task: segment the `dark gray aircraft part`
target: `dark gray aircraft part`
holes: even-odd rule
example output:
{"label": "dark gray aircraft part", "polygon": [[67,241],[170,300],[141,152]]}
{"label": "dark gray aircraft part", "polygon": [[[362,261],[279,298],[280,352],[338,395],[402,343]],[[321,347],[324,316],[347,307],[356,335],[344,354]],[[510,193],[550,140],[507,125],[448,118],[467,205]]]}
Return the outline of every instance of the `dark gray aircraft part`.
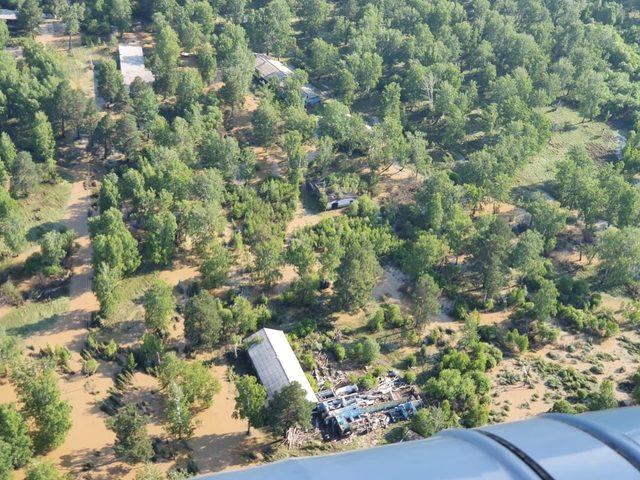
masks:
{"label": "dark gray aircraft part", "polygon": [[233,472],[204,475],[195,478],[202,480],[381,480],[429,479],[472,480],[478,479],[497,480],[640,480],[640,407],[627,407],[578,415],[546,414],[529,420],[488,426],[472,430],[448,430],[428,439],[324,456],[289,459],[261,466]]}

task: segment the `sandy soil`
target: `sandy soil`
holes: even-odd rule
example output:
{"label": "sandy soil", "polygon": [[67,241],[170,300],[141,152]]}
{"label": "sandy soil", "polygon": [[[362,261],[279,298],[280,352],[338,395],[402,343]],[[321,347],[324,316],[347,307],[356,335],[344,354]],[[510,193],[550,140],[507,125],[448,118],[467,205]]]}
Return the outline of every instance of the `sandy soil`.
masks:
{"label": "sandy soil", "polygon": [[397,303],[407,308],[411,307],[409,300],[402,290],[407,281],[406,275],[395,267],[385,265],[382,279],[374,289],[373,294],[376,299],[380,301],[387,301],[393,303]]}

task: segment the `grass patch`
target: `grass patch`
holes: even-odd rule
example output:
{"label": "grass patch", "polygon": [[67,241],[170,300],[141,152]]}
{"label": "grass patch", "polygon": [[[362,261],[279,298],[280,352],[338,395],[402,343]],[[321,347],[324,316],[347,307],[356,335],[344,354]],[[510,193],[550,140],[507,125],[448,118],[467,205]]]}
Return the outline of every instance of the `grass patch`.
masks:
{"label": "grass patch", "polygon": [[10,334],[24,337],[27,335],[38,331],[49,326],[59,319],[60,315],[68,311],[69,301],[69,297],[61,297],[50,301],[40,303],[30,302],[14,309],[0,320],[0,326],[5,329]]}
{"label": "grass patch", "polygon": [[557,162],[564,157],[573,146],[583,145],[595,157],[603,160],[612,155],[616,148],[618,142],[615,129],[606,123],[598,121],[582,122],[581,116],[575,111],[566,107],[561,107],[554,111],[545,112],[547,116],[555,127],[556,131],[552,133],[550,141],[544,146],[538,154],[533,157],[529,163],[520,169],[516,177],[516,186],[527,188],[544,188],[554,176],[554,169]]}
{"label": "grass patch", "polygon": [[[24,219],[27,241],[20,253],[27,251],[36,246],[38,241],[44,233],[60,226],[60,221],[63,216],[72,188],[71,183],[66,181],[62,181],[56,184],[40,184],[34,193],[18,202]],[[0,272],[17,264],[18,259],[14,257],[10,257],[0,261]]]}
{"label": "grass patch", "polygon": [[143,312],[140,303],[141,298],[158,276],[156,271],[151,273],[146,273],[123,279],[119,286],[118,293],[118,306],[113,318],[119,322],[133,320],[139,312]]}

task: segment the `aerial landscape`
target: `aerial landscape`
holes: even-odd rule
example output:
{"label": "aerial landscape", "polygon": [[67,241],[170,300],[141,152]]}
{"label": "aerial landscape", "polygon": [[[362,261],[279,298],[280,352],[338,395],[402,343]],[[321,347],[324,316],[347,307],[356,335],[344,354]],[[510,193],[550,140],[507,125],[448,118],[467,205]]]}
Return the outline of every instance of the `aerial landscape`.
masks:
{"label": "aerial landscape", "polygon": [[0,0],[0,480],[176,480],[283,460],[417,440],[450,428],[466,429],[526,419],[548,412],[579,413],[635,405],[640,401],[640,135],[640,2],[597,0]]}

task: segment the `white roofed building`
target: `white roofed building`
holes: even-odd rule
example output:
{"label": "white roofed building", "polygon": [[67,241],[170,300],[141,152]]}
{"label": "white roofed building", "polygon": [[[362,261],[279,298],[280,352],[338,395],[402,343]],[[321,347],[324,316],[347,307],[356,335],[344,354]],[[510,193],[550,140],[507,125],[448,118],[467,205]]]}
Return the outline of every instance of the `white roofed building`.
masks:
{"label": "white roofed building", "polygon": [[145,83],[153,83],[154,79],[153,73],[145,67],[143,51],[142,47],[138,45],[119,44],[119,58],[121,71],[124,80],[124,84],[128,87],[132,84],[136,77],[140,77]]}
{"label": "white roofed building", "polygon": [[317,398],[310,384],[283,331],[272,329],[264,328],[244,340],[249,344],[248,353],[260,380],[266,390],[269,399],[278,391],[294,382],[298,382],[307,393],[306,399],[316,404]]}
{"label": "white roofed building", "polygon": [[255,68],[257,73],[263,81],[268,81],[272,78],[277,78],[280,83],[287,77],[293,74],[293,70],[292,70],[281,62],[277,60],[270,58],[266,55],[262,54],[255,54],[256,59],[255,64]]}
{"label": "white roofed building", "polygon": [[3,20],[8,22],[12,22],[17,20],[17,14],[16,10],[12,10],[1,8],[0,9],[0,20]]}
{"label": "white roofed building", "polygon": [[[255,73],[260,80],[266,83],[275,78],[279,85],[288,77],[294,75],[294,70],[279,61],[269,57],[265,54],[255,53]],[[305,105],[310,107],[319,104],[322,100],[316,88],[309,84],[305,84],[302,88],[301,92]]]}

